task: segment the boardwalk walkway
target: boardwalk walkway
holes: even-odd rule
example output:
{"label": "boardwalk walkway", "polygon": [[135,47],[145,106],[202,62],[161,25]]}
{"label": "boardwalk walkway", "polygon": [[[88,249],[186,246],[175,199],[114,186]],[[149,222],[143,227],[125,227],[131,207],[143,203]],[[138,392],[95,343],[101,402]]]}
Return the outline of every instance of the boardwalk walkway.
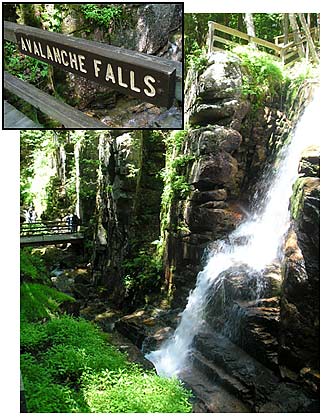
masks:
{"label": "boardwalk walkway", "polygon": [[68,225],[66,221],[50,221],[46,222],[38,222],[24,223],[21,225],[20,240],[20,246],[40,246],[57,244],[62,243],[75,243],[84,239],[84,236],[82,232],[77,230],[79,226]]}
{"label": "boardwalk walkway", "polygon": [[43,126],[33,121],[26,116],[9,103],[6,101],[4,101],[4,128],[20,129],[31,128],[40,128]]}
{"label": "boardwalk walkway", "polygon": [[74,243],[80,241],[84,239],[83,233],[72,233],[68,234],[58,234],[50,235],[28,236],[20,236],[20,246],[41,246],[52,245],[62,243]]}

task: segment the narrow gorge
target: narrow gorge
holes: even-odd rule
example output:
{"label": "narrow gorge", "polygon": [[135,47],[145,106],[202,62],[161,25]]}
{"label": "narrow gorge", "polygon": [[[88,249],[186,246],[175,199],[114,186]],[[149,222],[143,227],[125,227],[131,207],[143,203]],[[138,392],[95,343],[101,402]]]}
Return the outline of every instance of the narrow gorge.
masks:
{"label": "narrow gorge", "polygon": [[[21,300],[34,300],[43,285],[61,293],[47,296],[44,309],[22,309],[22,374],[27,390],[27,406],[35,412],[188,412],[319,412],[319,391],[320,181],[319,81],[315,69],[299,76],[300,65],[291,69],[282,69],[259,54],[251,67],[243,50],[239,54],[212,52],[201,64],[190,69],[185,82],[185,130],[21,131],[21,224],[27,223],[30,209],[42,225],[65,223],[72,212],[81,220],[76,227],[81,240],[49,246],[22,249]],[[85,327],[73,330],[82,347],[82,334],[92,322],[101,330],[101,343],[89,339],[82,349],[72,343],[67,351],[53,330],[58,320],[65,320],[65,330],[56,330],[70,341],[67,329],[79,323]],[[42,408],[34,399],[43,395],[46,384],[62,399],[55,409]],[[126,389],[125,398],[117,387],[130,387],[135,368],[135,377],[147,372],[148,383],[133,379],[141,394]],[[35,385],[36,368],[41,365],[51,369],[51,381],[46,380],[43,370],[37,375],[44,384]],[[127,376],[122,357],[138,364]],[[78,354],[76,366],[64,358]],[[52,369],[55,354],[63,365]],[[258,68],[263,80],[261,86],[253,67]],[[110,385],[116,396],[111,398],[106,384]],[[121,379],[113,374],[116,365]],[[109,358],[99,353],[104,348]]]}

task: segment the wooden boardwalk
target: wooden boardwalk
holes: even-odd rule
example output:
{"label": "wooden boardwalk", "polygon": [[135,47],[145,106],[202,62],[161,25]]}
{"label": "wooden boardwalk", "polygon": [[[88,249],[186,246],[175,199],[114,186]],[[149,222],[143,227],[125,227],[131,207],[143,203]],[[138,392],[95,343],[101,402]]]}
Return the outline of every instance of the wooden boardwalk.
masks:
{"label": "wooden boardwalk", "polygon": [[80,231],[78,231],[78,226],[71,223],[70,225],[68,221],[47,221],[43,222],[34,222],[21,224],[20,241],[20,246],[42,246],[63,243],[75,243],[84,239],[84,234]]}
{"label": "wooden boardwalk", "polygon": [[37,128],[42,128],[42,125],[39,124],[33,121],[26,116],[9,103],[6,101],[4,101],[4,128],[14,129]]}
{"label": "wooden boardwalk", "polygon": [[20,246],[40,246],[53,245],[63,243],[75,243],[84,239],[83,233],[69,233],[65,234],[42,235],[32,236],[20,236]]}

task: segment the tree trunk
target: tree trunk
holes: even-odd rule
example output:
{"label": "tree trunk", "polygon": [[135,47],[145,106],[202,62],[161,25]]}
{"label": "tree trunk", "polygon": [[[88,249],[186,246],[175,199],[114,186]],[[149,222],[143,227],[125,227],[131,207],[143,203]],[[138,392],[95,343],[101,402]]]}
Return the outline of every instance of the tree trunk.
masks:
{"label": "tree trunk", "polygon": [[237,28],[239,31],[243,31],[244,27],[244,22],[243,18],[242,13],[238,13]]}
{"label": "tree trunk", "polygon": [[78,216],[80,220],[82,217],[80,199],[80,151],[82,143],[82,139],[79,139],[75,144],[74,149],[75,169],[75,176],[76,176],[75,180],[76,200],[75,212],[77,216]]}
{"label": "tree trunk", "polygon": [[[246,26],[247,34],[252,37],[255,37],[255,30],[253,18],[252,13],[245,13],[244,15],[244,19]],[[256,46],[254,42],[250,41],[249,44],[251,44],[252,47],[256,48]]]}
{"label": "tree trunk", "polygon": [[289,34],[289,17],[288,13],[285,13],[283,16],[283,26],[284,42],[283,42],[285,46],[288,42]]}
{"label": "tree trunk", "polygon": [[303,13],[299,13],[299,18],[305,34],[307,40],[310,53],[311,56],[314,62],[317,63],[319,62],[319,59],[317,54],[315,48],[310,32],[310,30],[307,24]]}
{"label": "tree trunk", "polygon": [[290,24],[292,28],[292,30],[294,34],[294,39],[297,44],[298,53],[301,58],[302,58],[305,56],[303,46],[301,42],[300,36],[299,34],[300,32],[299,27],[296,20],[296,14],[292,13],[290,13],[289,16]]}

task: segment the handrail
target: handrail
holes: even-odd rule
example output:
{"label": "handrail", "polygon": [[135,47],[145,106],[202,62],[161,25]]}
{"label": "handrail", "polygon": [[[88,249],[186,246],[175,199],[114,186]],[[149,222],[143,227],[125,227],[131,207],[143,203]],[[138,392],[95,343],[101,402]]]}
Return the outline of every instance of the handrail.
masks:
{"label": "handrail", "polygon": [[104,129],[109,127],[100,121],[91,117],[61,101],[30,84],[12,75],[5,71],[4,74],[4,87],[5,89],[21,98],[41,111],[59,122],[67,128],[87,128]]}
{"label": "handrail", "polygon": [[251,36],[245,33],[240,31],[223,25],[209,20],[208,24],[210,28],[210,26],[224,33],[232,35],[248,41],[248,42],[252,42],[264,47],[271,49],[277,52],[279,54],[282,48],[275,44],[271,42],[261,39],[260,38]]}
{"label": "handrail", "polygon": [[[221,44],[231,46],[236,46],[238,43],[230,39],[223,38],[215,35],[215,30],[222,33],[240,38],[249,42],[250,43],[254,43],[260,46],[264,47],[273,51],[275,56],[281,60],[283,64],[288,65],[299,57],[296,49],[295,49],[298,43],[292,40],[285,45],[277,43],[284,35],[281,35],[275,38],[275,43],[270,42],[259,38],[251,36],[238,30],[237,30],[209,20],[208,25],[209,27],[207,40],[208,54],[216,50],[220,50],[221,48],[214,46],[215,41]],[[309,32],[316,34],[317,32],[317,28],[311,28]],[[289,33],[288,38],[292,39],[294,33]],[[304,37],[301,41],[302,45],[307,41]]]}
{"label": "handrail", "polygon": [[[66,71],[72,72],[96,82],[118,90],[128,95],[137,96],[137,92],[144,101],[154,102],[155,100],[159,100],[164,90],[164,82],[168,97],[174,96],[177,100],[182,101],[182,91],[181,87],[182,79],[182,63],[155,56],[142,53],[98,42],[83,39],[63,34],[48,31],[11,22],[4,21],[4,38],[9,41],[20,45],[22,37],[27,36],[32,40],[37,39],[36,45],[40,47],[40,51],[36,50],[36,55],[27,48],[24,53],[52,65],[57,66]],[[120,74],[120,81],[110,82],[113,73],[109,74],[109,78],[104,79],[105,69],[105,64],[109,59],[113,67],[115,63],[120,62],[132,70],[135,66],[135,73],[133,77],[137,78],[140,72],[150,71],[150,74],[156,74],[161,77],[158,90],[156,97],[148,96],[139,91],[139,87],[133,84],[136,80],[131,81],[130,87],[128,89]],[[54,55],[51,60],[52,53],[48,54],[47,44],[52,48],[58,48],[58,44],[67,50],[64,50],[66,58],[63,63],[58,61]],[[73,56],[78,50],[82,55],[67,58],[69,50]],[[162,98],[162,105],[170,106],[170,101],[170,97],[165,105],[165,98]]]}
{"label": "handrail", "polygon": [[66,221],[42,221],[40,222],[30,222],[22,223],[20,230],[20,235],[25,237],[30,236],[37,236],[53,234],[72,234],[76,233],[79,225],[75,224],[70,224]]}

